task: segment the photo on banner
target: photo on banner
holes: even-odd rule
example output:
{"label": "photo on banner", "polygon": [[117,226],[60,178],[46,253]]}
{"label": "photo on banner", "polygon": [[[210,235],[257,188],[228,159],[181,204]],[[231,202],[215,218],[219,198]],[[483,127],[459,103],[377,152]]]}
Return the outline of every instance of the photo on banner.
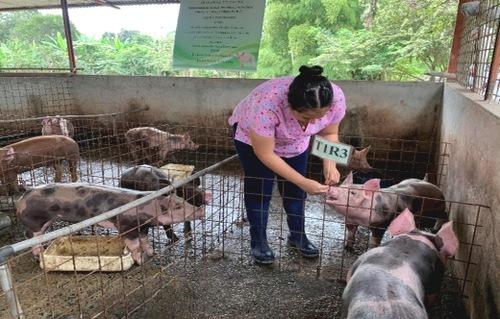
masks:
{"label": "photo on banner", "polygon": [[173,68],[197,68],[251,71],[256,70],[260,45],[265,5],[265,0],[183,0],[181,2],[174,46],[173,63]]}

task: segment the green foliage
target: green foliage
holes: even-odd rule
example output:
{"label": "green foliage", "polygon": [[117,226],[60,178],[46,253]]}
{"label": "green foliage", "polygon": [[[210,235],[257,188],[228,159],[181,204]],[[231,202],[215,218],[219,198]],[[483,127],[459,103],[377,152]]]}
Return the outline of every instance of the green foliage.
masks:
{"label": "green foliage", "polygon": [[[301,64],[319,64],[324,66],[327,75],[333,79],[354,80],[414,80],[428,70],[443,71],[447,66],[457,5],[455,0],[267,0],[257,72],[227,72],[215,70],[172,70],[172,58],[174,34],[169,34],[159,40],[132,30],[122,30],[117,33],[105,32],[100,39],[91,38],[81,34],[72,26],[77,66],[81,73],[98,74],[151,75],[268,78],[296,73]],[[68,67],[68,60],[61,16],[46,15],[33,11],[0,14],[0,67]]]}

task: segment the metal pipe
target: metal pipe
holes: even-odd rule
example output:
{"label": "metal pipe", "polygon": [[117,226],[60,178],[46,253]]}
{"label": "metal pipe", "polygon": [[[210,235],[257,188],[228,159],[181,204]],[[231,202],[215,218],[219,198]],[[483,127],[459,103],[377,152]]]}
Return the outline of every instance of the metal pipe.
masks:
{"label": "metal pipe", "polygon": [[70,71],[72,73],[76,74],[76,61],[74,53],[73,43],[72,38],[71,29],[68,11],[68,7],[67,0],[61,0],[61,4],[63,19],[65,35],[67,46],[67,51],[69,59]]}
{"label": "metal pipe", "polygon": [[158,197],[171,192],[175,189],[188,183],[199,177],[216,169],[237,158],[236,154],[215,164],[197,172],[182,180],[175,181],[170,185],[139,199],[94,217],[75,224],[64,227],[55,231],[0,248],[0,264],[5,263],[10,256],[16,253],[29,248],[78,231],[82,229],[109,219],[131,209],[147,203],[148,202]]}
{"label": "metal pipe", "polygon": [[22,311],[21,306],[13,288],[12,281],[12,277],[9,268],[7,264],[2,264],[0,267],[0,283],[1,287],[5,294],[10,312],[11,316],[14,318],[24,319],[25,318]]}
{"label": "metal pipe", "polygon": [[[141,108],[122,112],[108,113],[97,114],[85,115],[60,115],[61,118],[69,119],[70,118],[94,118],[104,116],[114,116],[140,112],[149,110],[148,106]],[[42,120],[46,117],[35,117],[31,118],[16,119],[10,120],[0,120],[0,123],[13,123],[17,122],[36,121]]]}

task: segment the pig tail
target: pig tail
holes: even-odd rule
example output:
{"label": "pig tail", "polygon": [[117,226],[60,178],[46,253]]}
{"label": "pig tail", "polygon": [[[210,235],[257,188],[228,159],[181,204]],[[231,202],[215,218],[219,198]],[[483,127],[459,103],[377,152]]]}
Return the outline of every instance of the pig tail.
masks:
{"label": "pig tail", "polygon": [[333,99],[333,89],[330,82],[326,77],[322,75],[323,69],[322,67],[317,65],[310,67],[303,65],[299,69],[300,74],[294,78],[289,87],[288,96],[288,101],[292,109],[300,112],[316,108],[330,107]]}

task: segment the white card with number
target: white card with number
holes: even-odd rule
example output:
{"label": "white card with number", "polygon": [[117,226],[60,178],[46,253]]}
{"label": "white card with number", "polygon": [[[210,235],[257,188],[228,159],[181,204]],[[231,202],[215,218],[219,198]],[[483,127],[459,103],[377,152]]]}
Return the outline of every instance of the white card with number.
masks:
{"label": "white card with number", "polygon": [[344,165],[348,165],[351,156],[353,151],[353,146],[341,143],[337,143],[331,142],[318,136],[315,136],[312,147],[311,154],[321,158],[334,161],[338,164]]}

